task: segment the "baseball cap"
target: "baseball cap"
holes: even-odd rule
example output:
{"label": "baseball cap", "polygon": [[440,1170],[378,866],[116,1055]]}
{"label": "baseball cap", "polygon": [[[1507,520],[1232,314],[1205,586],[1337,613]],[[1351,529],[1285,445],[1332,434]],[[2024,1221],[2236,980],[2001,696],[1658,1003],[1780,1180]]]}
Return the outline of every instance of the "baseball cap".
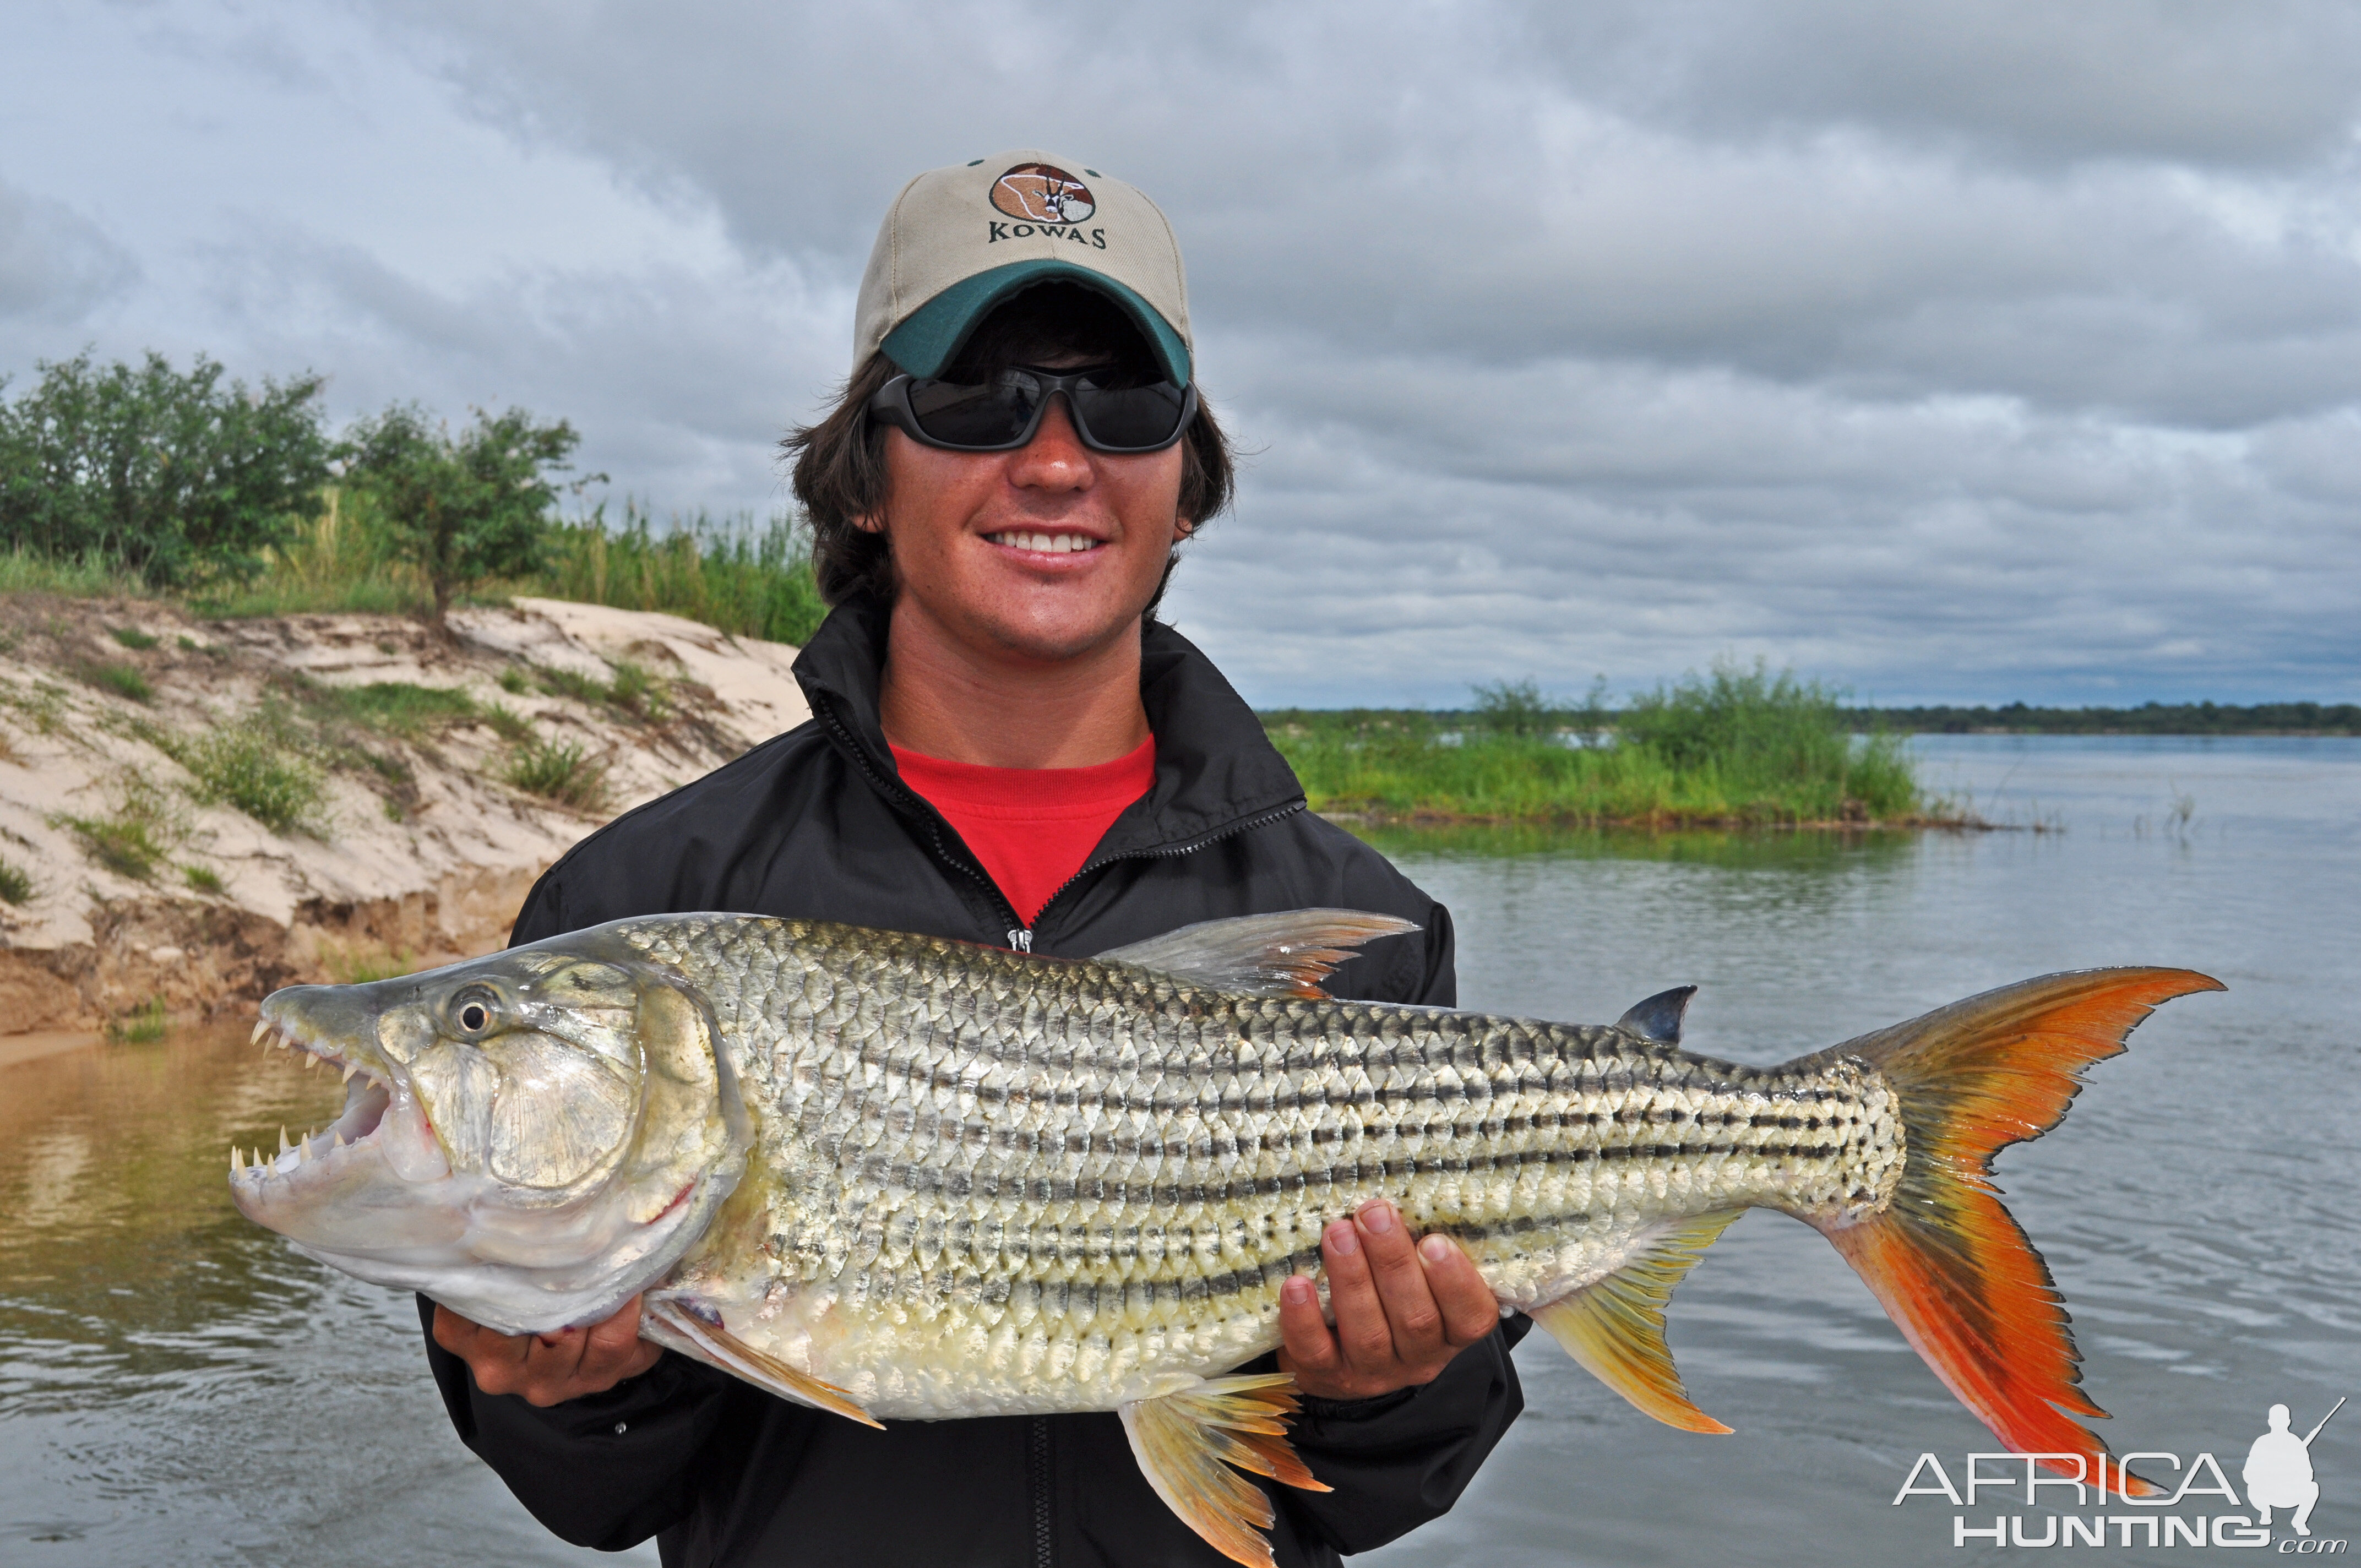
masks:
{"label": "baseball cap", "polygon": [[1025,288],[1056,280],[1079,283],[1108,295],[1135,322],[1174,383],[1186,387],[1191,377],[1191,349],[1182,261],[1170,223],[1146,194],[1070,159],[1028,148],[922,173],[906,183],[888,211],[865,270],[858,296],[854,365],[880,350],[906,373],[921,378],[940,375],[978,323],[996,306]]}

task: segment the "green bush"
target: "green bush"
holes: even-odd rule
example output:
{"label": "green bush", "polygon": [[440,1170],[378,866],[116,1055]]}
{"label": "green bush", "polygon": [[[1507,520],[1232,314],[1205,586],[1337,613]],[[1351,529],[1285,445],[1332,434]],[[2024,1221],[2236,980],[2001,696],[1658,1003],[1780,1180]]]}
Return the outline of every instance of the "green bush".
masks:
{"label": "green bush", "polygon": [[89,817],[60,814],[49,818],[53,825],[75,833],[89,858],[108,870],[135,880],[147,881],[187,835],[187,824],[167,795],[141,773],[128,773],[116,783],[115,808],[108,816]]}
{"label": "green bush", "polygon": [[125,648],[136,651],[145,651],[153,649],[159,645],[159,638],[136,628],[122,627],[109,629],[110,634],[116,642]]}
{"label": "green bush", "polygon": [[309,747],[283,710],[269,706],[241,720],[218,727],[201,739],[176,742],[169,750],[195,778],[194,796],[203,804],[228,804],[276,833],[321,832],[326,795],[324,772],[309,757]]}
{"label": "green bush", "polygon": [[441,628],[453,597],[489,578],[532,576],[543,568],[557,488],[551,476],[566,470],[579,436],[567,422],[537,425],[529,413],[514,408],[497,415],[479,410],[474,424],[456,436],[414,405],[397,405],[356,424],[342,448],[347,479],[375,500],[390,554],[422,573],[432,597],[432,619]]}
{"label": "green bush", "polygon": [[82,665],[77,672],[89,684],[142,704],[150,703],[154,695],[152,688],[141,672],[133,666],[118,663]]}
{"label": "green bush", "polygon": [[5,859],[0,859],[0,899],[13,905],[22,905],[31,901],[37,891],[32,879],[27,872]]}
{"label": "green bush", "polygon": [[478,718],[478,704],[465,689],[394,682],[378,682],[357,686],[318,685],[308,694],[313,707],[323,715],[409,738],[418,737],[443,724],[463,722]]}
{"label": "green bush", "polygon": [[153,1044],[161,1041],[169,1031],[170,1021],[161,998],[151,998],[149,1002],[130,1013],[109,1022],[105,1032],[109,1039],[118,1044]]}
{"label": "green bush", "polygon": [[225,883],[220,875],[210,868],[192,863],[184,863],[181,868],[187,885],[193,891],[208,895],[220,896],[225,894]]}
{"label": "green bush", "polygon": [[513,751],[505,773],[507,782],[520,790],[576,809],[593,810],[603,805],[606,797],[606,764],[596,760],[579,743],[529,740]]}
{"label": "green bush", "polygon": [[263,567],[265,551],[291,536],[297,519],[313,511],[329,467],[319,376],[223,385],[223,367],[200,356],[184,375],[154,352],[137,368],[123,362],[95,367],[87,351],[70,361],[38,363],[37,384],[0,408],[0,545],[55,562],[103,563],[157,587],[174,588],[249,578]]}

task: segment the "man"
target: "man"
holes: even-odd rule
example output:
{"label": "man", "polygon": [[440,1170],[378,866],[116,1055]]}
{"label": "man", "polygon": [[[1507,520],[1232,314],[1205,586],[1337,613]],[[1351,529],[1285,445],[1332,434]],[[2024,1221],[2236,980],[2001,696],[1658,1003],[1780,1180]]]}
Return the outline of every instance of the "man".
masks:
{"label": "man", "polygon": [[[1082,957],[1204,919],[1326,905],[1390,912],[1420,926],[1336,970],[1334,994],[1446,1006],[1455,1000],[1449,916],[1365,845],[1305,812],[1301,790],[1251,713],[1198,652],[1151,616],[1181,541],[1228,501],[1229,450],[1195,389],[1181,262],[1164,217],[1140,192],[1069,161],[1026,150],[917,176],[890,210],[860,291],[854,373],[834,412],[789,440],[830,616],[796,663],[814,719],[586,839],[534,887],[513,932],[522,942],[627,916],[709,908],[826,919]],[[434,1371],[458,1431],[545,1524],[572,1541],[614,1549],[656,1534],[666,1563],[1213,1563],[1223,1561],[1149,1490],[1113,1413],[891,1424],[882,1432],[785,1401],[636,1339],[637,1303],[587,1331],[502,1337],[423,1301]],[[1463,1252],[1441,1236],[1414,1244],[1389,1206],[1374,1203],[1323,1233],[1334,1327],[1304,1278],[1282,1288],[1280,1366],[1308,1396],[1292,1440],[1326,1494],[1274,1486],[1280,1563],[1334,1563],[1446,1511],[1522,1404],[1494,1300]]]}

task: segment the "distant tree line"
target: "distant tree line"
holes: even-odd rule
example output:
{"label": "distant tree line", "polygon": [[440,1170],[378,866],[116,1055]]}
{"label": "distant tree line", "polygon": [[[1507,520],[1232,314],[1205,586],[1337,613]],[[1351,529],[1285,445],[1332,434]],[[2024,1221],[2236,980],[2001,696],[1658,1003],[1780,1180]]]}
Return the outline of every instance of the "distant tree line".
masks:
{"label": "distant tree line", "polygon": [[370,499],[390,556],[416,567],[430,588],[436,625],[455,596],[489,578],[530,576],[546,568],[556,502],[578,435],[566,421],[543,423],[522,410],[480,411],[456,433],[413,403],[399,403],[333,437],[327,429],[323,378],[310,374],[248,386],[201,355],[185,373],[151,351],[141,364],[94,365],[88,351],[68,361],[38,363],[36,384],[0,404],[0,547],[58,561],[101,561],[163,591],[199,590],[247,583],[265,570],[271,551],[286,549],[320,509],[331,483]]}
{"label": "distant tree line", "polygon": [[1844,711],[1858,729],[1928,733],[1969,733],[2181,735],[2241,734],[2361,734],[2361,705],[2295,702],[2234,705],[2212,703],[2166,704],[2152,701],[2134,707],[2042,707],[2017,702],[1997,707],[1927,706],[1907,707],[1853,707]]}

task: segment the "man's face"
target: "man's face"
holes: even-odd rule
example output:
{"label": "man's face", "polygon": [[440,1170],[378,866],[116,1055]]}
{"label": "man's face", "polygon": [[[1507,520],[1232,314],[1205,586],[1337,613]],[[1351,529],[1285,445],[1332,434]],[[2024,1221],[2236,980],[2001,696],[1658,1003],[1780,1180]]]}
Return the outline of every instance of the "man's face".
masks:
{"label": "man's face", "polygon": [[[899,583],[895,616],[922,615],[941,634],[988,657],[1052,663],[1076,658],[1132,630],[1155,589],[1170,549],[1188,531],[1176,513],[1182,472],[1181,447],[1116,456],[1081,444],[1062,395],[1052,400],[1031,443],[1013,452],[973,454],[930,448],[895,428],[885,431],[886,504],[880,524],[890,533]],[[1042,369],[1077,367],[1052,361]]]}

